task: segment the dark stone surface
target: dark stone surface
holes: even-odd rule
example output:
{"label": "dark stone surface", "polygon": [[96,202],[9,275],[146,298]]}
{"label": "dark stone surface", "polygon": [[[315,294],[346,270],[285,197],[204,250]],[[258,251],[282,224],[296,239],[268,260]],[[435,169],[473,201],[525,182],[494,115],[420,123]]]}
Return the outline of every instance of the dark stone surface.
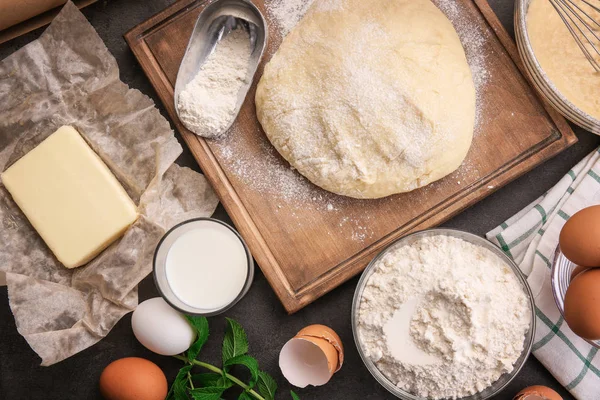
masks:
{"label": "dark stone surface", "polygon": [[[350,323],[350,307],[357,279],[353,279],[293,316],[287,315],[261,273],[258,272],[249,294],[226,315],[236,319],[247,329],[252,354],[257,356],[262,367],[273,375],[280,385],[279,398],[289,398],[289,388],[278,369],[278,353],[283,344],[301,328],[312,323],[323,323],[329,325],[339,333],[346,347],[346,361],[342,370],[324,387],[296,390],[303,399],[390,399],[394,398],[378,385],[362,364],[354,345]],[[100,373],[107,364],[116,359],[128,356],[145,357],[157,363],[171,381],[182,364],[178,360],[153,354],[140,345],[133,336],[130,326],[130,315],[123,318],[105,339],[94,346],[54,366],[39,367],[40,360],[17,332],[8,304],[6,288],[0,288],[0,399],[12,400],[45,398],[54,399],[100,399],[97,384]],[[600,144],[600,138],[581,129],[576,128],[579,143],[449,221],[445,226],[464,229],[482,235],[511,216],[551,187],[578,161]],[[154,91],[122,37],[125,32],[170,4],[170,0],[122,0],[118,1],[102,1],[86,9],[84,13],[118,61],[123,81],[153,98],[163,115],[167,116]],[[508,388],[495,399],[510,400],[523,386],[543,384],[554,388],[567,399],[573,399],[554,379],[535,358],[531,357],[522,371]],[[212,333],[208,346],[202,351],[202,360],[216,363],[220,360],[219,348],[224,326],[224,317],[210,318]],[[491,0],[492,6],[508,30],[512,33],[513,0]],[[0,46],[0,59],[5,57],[40,35],[42,29]],[[140,285],[140,300],[158,295],[151,279],[146,279]],[[178,162],[199,170],[187,149]],[[230,222],[223,208],[219,207],[216,217]]]}

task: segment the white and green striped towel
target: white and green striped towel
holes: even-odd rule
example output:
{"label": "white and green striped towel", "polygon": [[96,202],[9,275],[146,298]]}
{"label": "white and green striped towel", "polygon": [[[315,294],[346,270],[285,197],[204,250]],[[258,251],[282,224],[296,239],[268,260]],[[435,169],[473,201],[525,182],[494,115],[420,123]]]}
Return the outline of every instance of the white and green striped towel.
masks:
{"label": "white and green striped towel", "polygon": [[556,306],[551,289],[550,278],[551,261],[556,249],[561,228],[569,217],[581,209],[600,203],[600,148],[589,155],[578,164],[550,190],[520,212],[487,234],[488,239],[503,249],[506,254],[513,258],[527,277],[535,299],[537,323],[533,348],[533,353],[556,378],[563,385],[579,400],[600,400],[600,356],[597,349],[578,337],[568,328]]}

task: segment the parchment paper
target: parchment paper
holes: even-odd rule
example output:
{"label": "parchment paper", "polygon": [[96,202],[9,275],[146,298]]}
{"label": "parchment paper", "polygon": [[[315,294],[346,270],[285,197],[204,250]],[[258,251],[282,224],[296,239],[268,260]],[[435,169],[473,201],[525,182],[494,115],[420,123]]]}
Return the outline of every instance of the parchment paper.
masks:
{"label": "parchment paper", "polygon": [[137,284],[151,272],[153,252],[158,241],[165,231],[174,224],[189,218],[211,215],[219,201],[203,176],[189,169],[177,166],[174,162],[182,150],[167,122],[155,107],[151,99],[121,82],[116,62],[93,28],[73,4],[69,2],[41,37],[0,62],[0,171],[4,170],[62,125],[74,125],[115,174],[139,208],[140,217],[124,236],[85,266],[69,271],[57,261],[14,202],[4,186],[0,184],[0,270],[6,272],[9,300],[19,331],[42,360],[42,365],[54,364],[94,344],[106,336],[121,317],[137,306]]}

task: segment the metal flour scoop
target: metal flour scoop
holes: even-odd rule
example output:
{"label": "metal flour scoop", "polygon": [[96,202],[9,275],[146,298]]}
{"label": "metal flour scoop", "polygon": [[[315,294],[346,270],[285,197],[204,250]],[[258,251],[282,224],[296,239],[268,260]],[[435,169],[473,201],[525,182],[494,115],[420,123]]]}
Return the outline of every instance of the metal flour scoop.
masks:
{"label": "metal flour scoop", "polygon": [[202,132],[193,132],[199,135],[210,138],[217,138],[229,129],[237,117],[250,87],[267,43],[268,31],[265,19],[256,6],[248,0],[216,0],[204,8],[198,17],[177,75],[174,93],[174,103],[177,114],[181,118],[179,107],[179,96],[184,89],[195,77],[211,53],[215,51],[220,42],[236,29],[243,29],[248,33],[250,40],[250,58],[245,82],[238,91],[235,110],[228,124],[219,132],[209,135]]}

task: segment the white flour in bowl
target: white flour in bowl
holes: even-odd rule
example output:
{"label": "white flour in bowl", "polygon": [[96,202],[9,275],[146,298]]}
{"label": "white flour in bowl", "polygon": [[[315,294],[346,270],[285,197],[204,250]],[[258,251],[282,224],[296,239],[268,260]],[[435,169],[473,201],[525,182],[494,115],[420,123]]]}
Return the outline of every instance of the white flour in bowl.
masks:
{"label": "white flour in bowl", "polygon": [[502,374],[512,372],[514,364],[523,351],[525,335],[531,323],[531,313],[529,301],[513,270],[501,259],[488,250],[454,237],[439,235],[417,240],[414,244],[393,249],[379,260],[362,293],[358,321],[358,337],[365,354],[388,379],[398,387],[416,395],[433,399],[451,398],[455,399],[480,392],[497,380]]}

